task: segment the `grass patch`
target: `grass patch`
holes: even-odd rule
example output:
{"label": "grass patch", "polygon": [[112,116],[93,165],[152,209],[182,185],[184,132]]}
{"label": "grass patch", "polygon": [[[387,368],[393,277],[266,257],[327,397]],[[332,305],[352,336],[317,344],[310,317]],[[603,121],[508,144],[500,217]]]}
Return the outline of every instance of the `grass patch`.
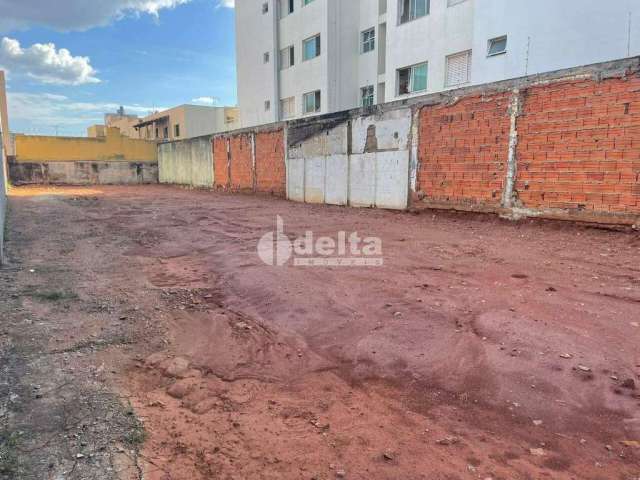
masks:
{"label": "grass patch", "polygon": [[0,431],[0,475],[4,475],[10,478],[18,478],[20,469],[17,451],[17,439],[15,434],[5,431]]}
{"label": "grass patch", "polygon": [[145,442],[147,438],[147,433],[143,426],[139,422],[124,436],[124,442],[128,445],[133,448],[137,448],[142,446]]}
{"label": "grass patch", "polygon": [[33,298],[43,301],[53,302],[57,302],[67,300],[74,300],[78,298],[78,297],[75,293],[66,291],[39,291],[28,294]]}
{"label": "grass patch", "polygon": [[136,449],[136,450],[143,445],[147,438],[147,433],[143,425],[137,417],[133,407],[130,402],[124,413],[131,420],[131,424],[130,428],[124,436],[122,441],[129,446]]}

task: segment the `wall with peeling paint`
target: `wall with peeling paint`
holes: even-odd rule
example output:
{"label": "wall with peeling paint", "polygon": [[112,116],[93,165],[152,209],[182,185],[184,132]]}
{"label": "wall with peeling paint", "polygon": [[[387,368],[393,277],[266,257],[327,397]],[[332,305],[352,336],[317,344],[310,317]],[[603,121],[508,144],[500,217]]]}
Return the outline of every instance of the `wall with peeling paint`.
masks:
{"label": "wall with peeling paint", "polygon": [[206,136],[185,140],[158,144],[158,157],[159,179],[160,183],[183,185],[201,188],[213,188],[214,180],[214,172],[211,146],[212,136]]}
{"label": "wall with peeling paint", "polygon": [[156,162],[61,162],[12,162],[8,163],[9,171],[9,177],[13,185],[26,185],[30,184],[43,185],[129,185],[158,183],[158,166]]}
{"label": "wall with peeling paint", "polygon": [[131,184],[158,183],[157,146],[155,142],[133,139],[122,136],[117,128],[107,128],[105,138],[63,137],[16,135],[15,140],[16,156],[8,164],[9,178],[14,185],[29,184],[93,185],[98,184]]}

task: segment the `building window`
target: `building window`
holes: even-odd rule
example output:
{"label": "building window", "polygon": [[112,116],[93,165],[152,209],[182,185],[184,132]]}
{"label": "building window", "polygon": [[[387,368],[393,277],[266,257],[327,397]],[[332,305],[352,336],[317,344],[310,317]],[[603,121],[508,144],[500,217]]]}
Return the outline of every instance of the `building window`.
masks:
{"label": "building window", "polygon": [[424,63],[397,70],[398,95],[403,95],[427,90],[428,63]]}
{"label": "building window", "polygon": [[174,127],[174,137],[179,138],[180,136],[180,125],[178,124],[177,123]]}
{"label": "building window", "polygon": [[294,47],[290,46],[280,51],[280,69],[283,70],[291,67],[295,65],[295,56]]}
{"label": "building window", "polygon": [[430,10],[430,0],[399,0],[399,23],[401,24],[428,15]]}
{"label": "building window", "polygon": [[169,135],[169,127],[164,127],[163,130],[163,137],[164,139],[168,139]]}
{"label": "building window", "polygon": [[262,12],[263,14],[267,14],[269,11],[269,4],[266,2],[262,4]]}
{"label": "building window", "polygon": [[362,32],[361,35],[361,53],[365,53],[373,51],[375,48],[375,27],[370,29]]}
{"label": "building window", "polygon": [[288,98],[282,99],[280,104],[281,106],[281,111],[282,119],[287,119],[295,117],[295,97],[290,97]]}
{"label": "building window", "polygon": [[155,138],[158,139],[159,137],[159,128],[156,128],[155,131]]}
{"label": "building window", "polygon": [[310,60],[317,57],[321,54],[321,39],[319,34],[315,36],[310,38],[303,41],[303,61]]}
{"label": "building window", "polygon": [[374,86],[372,85],[361,88],[361,106],[367,108],[365,107],[370,107],[374,105]]}
{"label": "building window", "polygon": [[303,0],[303,6],[304,6],[308,5],[314,1],[315,0]]}
{"label": "building window", "polygon": [[280,17],[283,18],[290,14],[294,13],[294,6],[295,0],[280,0]]}
{"label": "building window", "polygon": [[266,100],[264,103],[264,110],[268,112],[271,108],[271,104],[270,100]]}
{"label": "building window", "polygon": [[507,53],[507,36],[502,36],[489,40],[488,45],[488,56],[493,56]]}
{"label": "building window", "polygon": [[472,54],[471,50],[457,54],[451,55],[446,58],[446,86],[449,87],[464,84],[470,82],[470,75]]}
{"label": "building window", "polygon": [[457,5],[466,1],[468,0],[447,0],[447,6],[450,7]]}
{"label": "building window", "polygon": [[263,63],[268,64],[270,60],[270,54],[269,52],[265,52],[263,55]]}
{"label": "building window", "polygon": [[318,89],[318,91],[308,93],[303,96],[303,112],[306,114],[319,112],[321,109],[321,93]]}

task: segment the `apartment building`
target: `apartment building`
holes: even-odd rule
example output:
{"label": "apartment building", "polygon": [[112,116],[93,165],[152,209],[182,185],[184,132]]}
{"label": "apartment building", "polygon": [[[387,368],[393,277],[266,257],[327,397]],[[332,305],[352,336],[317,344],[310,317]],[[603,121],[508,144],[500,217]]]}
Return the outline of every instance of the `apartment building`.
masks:
{"label": "apartment building", "polygon": [[640,55],[640,2],[636,0],[535,0],[336,0],[239,0],[236,5],[238,95],[241,123],[245,127],[305,116],[323,114],[471,85],[490,82],[599,62]]}

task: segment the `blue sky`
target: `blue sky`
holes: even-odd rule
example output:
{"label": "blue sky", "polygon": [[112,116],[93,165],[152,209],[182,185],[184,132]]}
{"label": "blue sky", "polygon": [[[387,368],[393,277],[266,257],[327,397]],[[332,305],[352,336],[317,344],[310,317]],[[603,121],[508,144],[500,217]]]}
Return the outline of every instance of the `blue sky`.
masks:
{"label": "blue sky", "polygon": [[[0,67],[7,71],[11,130],[16,132],[69,135],[84,135],[88,125],[102,122],[102,115],[122,105],[132,113],[143,115],[154,109],[166,108],[185,103],[211,104],[213,100],[219,105],[236,105],[234,12],[231,0],[122,0],[123,7],[118,7],[116,0],[102,12],[84,13],[90,2],[75,0],[0,0],[0,11],[10,7],[18,8],[26,3],[38,10],[37,14],[25,7],[12,18],[0,22]],[[52,2],[58,10],[67,10],[67,15],[60,15],[49,6]],[[45,47],[33,44],[54,45]]]}

